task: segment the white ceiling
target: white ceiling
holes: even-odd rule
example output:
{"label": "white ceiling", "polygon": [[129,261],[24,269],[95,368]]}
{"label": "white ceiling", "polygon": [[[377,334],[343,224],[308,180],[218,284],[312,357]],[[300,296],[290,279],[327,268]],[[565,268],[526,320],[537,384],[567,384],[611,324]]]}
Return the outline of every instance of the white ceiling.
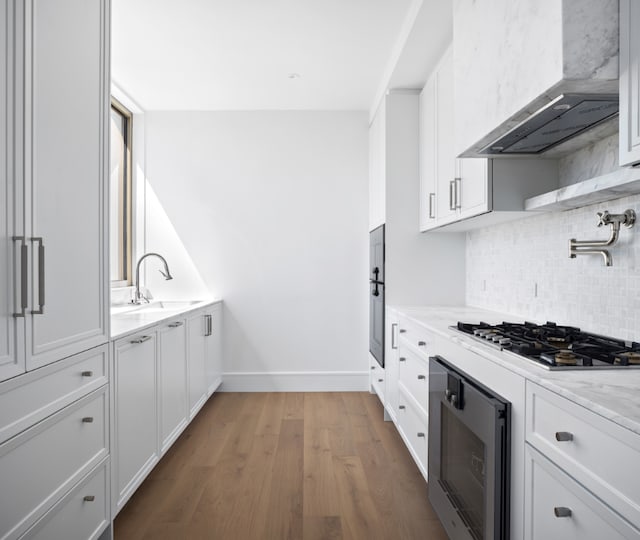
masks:
{"label": "white ceiling", "polygon": [[[408,34],[408,29],[422,0],[112,0],[112,80],[145,110],[245,110],[268,109],[369,110],[386,78],[391,77],[397,54]],[[425,0],[425,3],[442,4],[442,0]],[[288,78],[291,73],[300,74],[299,78]]]}

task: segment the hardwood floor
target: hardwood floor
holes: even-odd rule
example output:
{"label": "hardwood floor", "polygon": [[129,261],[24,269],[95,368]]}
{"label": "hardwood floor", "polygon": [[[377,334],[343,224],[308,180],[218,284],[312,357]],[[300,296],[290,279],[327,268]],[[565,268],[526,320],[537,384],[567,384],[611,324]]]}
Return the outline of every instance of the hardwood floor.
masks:
{"label": "hardwood floor", "polygon": [[428,502],[426,484],[392,423],[383,421],[383,411],[377,396],[366,393],[222,393],[214,395],[122,510],[115,521],[115,540],[201,539],[260,540],[401,539],[446,540],[446,535]]}

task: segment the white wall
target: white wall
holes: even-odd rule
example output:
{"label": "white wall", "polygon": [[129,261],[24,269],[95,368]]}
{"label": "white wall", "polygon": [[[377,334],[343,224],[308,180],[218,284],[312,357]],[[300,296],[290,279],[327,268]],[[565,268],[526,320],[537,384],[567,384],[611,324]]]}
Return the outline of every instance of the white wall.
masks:
{"label": "white wall", "polygon": [[[146,114],[146,176],[153,193],[166,213],[165,227],[168,221],[175,232],[211,293],[224,299],[225,389],[365,389],[367,384],[368,298],[367,114],[349,112],[153,112]],[[163,251],[163,237],[154,220],[146,220],[147,247]],[[175,283],[148,281],[155,297],[166,296]],[[180,256],[167,242],[164,249],[174,252],[167,256],[173,273],[179,275]]]}

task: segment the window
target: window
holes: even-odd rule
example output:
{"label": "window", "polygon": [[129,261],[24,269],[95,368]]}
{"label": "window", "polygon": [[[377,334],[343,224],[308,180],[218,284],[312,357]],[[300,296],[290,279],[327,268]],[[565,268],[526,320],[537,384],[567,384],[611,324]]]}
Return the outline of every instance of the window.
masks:
{"label": "window", "polygon": [[131,156],[132,114],[112,97],[110,128],[110,277],[112,286],[126,286],[131,284],[132,229],[131,224],[132,216],[131,203],[132,183]]}

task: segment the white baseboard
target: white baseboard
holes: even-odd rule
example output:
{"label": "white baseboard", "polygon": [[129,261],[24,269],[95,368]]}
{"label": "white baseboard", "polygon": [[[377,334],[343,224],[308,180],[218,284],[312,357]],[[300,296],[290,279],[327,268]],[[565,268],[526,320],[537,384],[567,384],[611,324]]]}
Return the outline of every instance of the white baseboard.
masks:
{"label": "white baseboard", "polygon": [[367,391],[369,387],[369,373],[365,371],[359,372],[235,372],[223,373],[221,391],[226,392],[290,392],[339,391]]}

